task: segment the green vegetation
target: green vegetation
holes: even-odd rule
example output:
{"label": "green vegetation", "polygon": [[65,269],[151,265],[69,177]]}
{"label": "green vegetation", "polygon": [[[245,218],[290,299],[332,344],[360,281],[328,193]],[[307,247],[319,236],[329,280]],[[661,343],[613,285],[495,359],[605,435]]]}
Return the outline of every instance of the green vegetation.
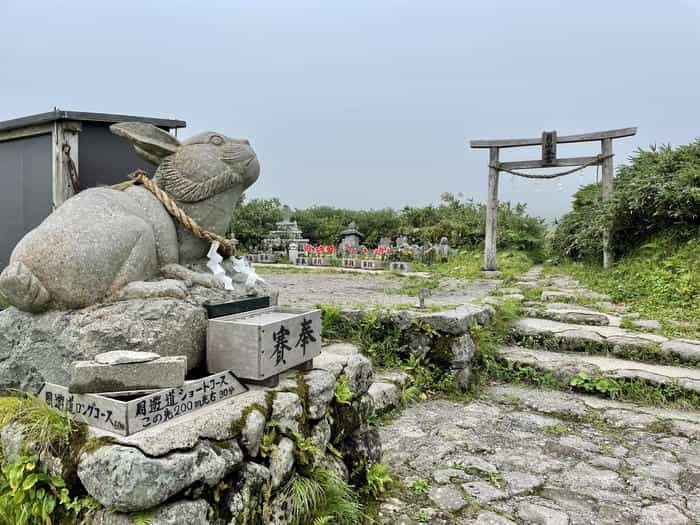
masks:
{"label": "green vegetation", "polygon": [[40,463],[39,454],[25,452],[15,461],[11,463],[3,461],[0,471],[0,525],[49,525],[74,518],[97,507],[97,503],[89,497],[71,497],[65,481],[61,476],[50,474],[46,465]]}
{"label": "green vegetation", "polygon": [[282,493],[289,505],[288,511],[294,525],[323,525],[327,524],[354,525],[361,523],[363,516],[362,507],[351,487],[335,473],[325,469],[313,469],[304,474],[296,473],[283,489]]}
{"label": "green vegetation", "polygon": [[[476,375],[474,393],[478,394],[482,387],[490,381],[533,385],[546,389],[585,392],[616,400],[634,402],[654,406],[696,409],[700,408],[700,395],[687,391],[677,384],[654,385],[640,379],[616,379],[601,375],[589,374],[582,372],[568,379],[564,375],[542,370],[533,366],[516,364],[499,360],[497,353],[498,347],[512,343],[511,323],[519,317],[519,304],[507,300],[502,306],[496,308],[496,315],[490,326],[472,326],[471,333],[479,351],[473,363],[473,368]],[[639,354],[633,358],[645,357]]]}
{"label": "green vegetation", "polygon": [[561,265],[560,269],[572,275],[589,288],[609,294],[615,302],[624,302],[633,311],[638,312],[644,317],[661,320],[665,334],[691,337],[700,337],[700,236],[694,239],[682,240],[670,235],[658,235],[620,259],[611,270],[603,272],[597,265],[585,263],[569,263]]}
{"label": "green vegetation", "polygon": [[[675,148],[664,146],[637,151],[628,164],[619,168],[612,197],[608,203],[601,202],[599,185],[585,186],[576,193],[572,211],[563,217],[551,238],[550,251],[556,262],[562,262],[560,269],[572,275],[591,289],[609,294],[614,301],[626,303],[631,309],[645,317],[660,320],[663,325],[663,333],[672,336],[700,337],[700,228],[700,138],[693,143]],[[616,260],[614,268],[601,272],[602,233],[606,223],[611,226],[611,243]]]}
{"label": "green vegetation", "polygon": [[429,481],[419,478],[415,480],[411,486],[411,489],[417,494],[421,495],[426,494],[430,491],[431,487]]}
{"label": "green vegetation", "polygon": [[[60,458],[66,465],[76,460],[70,456],[70,448],[79,450],[85,441],[85,428],[72,422],[68,414],[59,414],[33,396],[12,397],[0,397],[0,428],[13,424],[22,429],[23,442],[17,458],[0,457],[0,525],[47,525],[77,521],[96,508],[97,504],[92,498],[82,495],[79,487],[69,487],[60,474],[50,473],[47,466],[41,463],[42,453]],[[77,495],[71,494],[77,490]]]}
{"label": "green vegetation", "polygon": [[39,452],[47,450],[56,454],[61,452],[69,445],[73,432],[82,432],[84,429],[73,422],[67,414],[60,414],[52,409],[45,403],[34,396],[18,394],[18,396],[0,397],[0,428],[15,423],[22,425],[25,441],[32,444]]}
{"label": "green vegetation", "polygon": [[587,392],[599,393],[611,398],[614,399],[621,393],[621,387],[619,382],[612,378],[603,376],[594,376],[584,372],[580,372],[569,381],[570,386],[581,389]]}
{"label": "green vegetation", "polygon": [[546,425],[542,428],[545,432],[556,435],[562,435],[568,433],[568,428],[562,423],[551,425]]}
{"label": "green vegetation", "polygon": [[700,139],[693,143],[673,149],[669,146],[653,147],[648,150],[641,149],[630,159],[630,163],[619,168],[612,197],[608,203],[602,203],[599,185],[589,185],[580,189],[574,197],[573,210],[562,218],[551,240],[553,254],[566,256],[578,260],[599,260],[602,252],[602,233],[605,225],[610,223],[612,232],[611,243],[617,257],[624,255],[647,241],[656,234],[663,232],[671,232],[679,239],[697,238],[700,225]]}
{"label": "green vegetation", "polygon": [[[438,289],[442,280],[451,278],[458,279],[483,279],[482,269],[483,265],[483,253],[481,249],[463,249],[451,257],[447,262],[428,265],[421,263],[413,263],[413,271],[418,272],[431,272],[429,277],[416,276],[396,277],[401,280],[401,287],[384,290],[388,294],[397,294],[413,296],[418,296],[421,287],[430,290]],[[536,262],[531,253],[510,249],[504,249],[497,254],[497,261],[500,274],[498,278],[507,282],[524,272]]]}
{"label": "green vegetation", "polygon": [[351,390],[349,386],[349,381],[346,375],[342,375],[336,383],[335,390],[335,403],[342,405],[350,405],[353,395]]}
{"label": "green vegetation", "polygon": [[[452,247],[461,248],[478,248],[483,242],[485,218],[485,205],[461,200],[453,194],[444,193],[439,204],[420,207],[405,207],[399,211],[388,208],[379,210],[355,210],[341,209],[328,206],[317,206],[306,209],[295,210],[292,218],[297,221],[304,235],[314,243],[334,244],[339,240],[338,235],[352,220],[365,235],[365,243],[369,246],[377,246],[381,237],[394,238],[400,234],[407,235],[412,243],[437,242],[443,237],[447,237]],[[542,253],[544,245],[544,223],[539,219],[527,215],[525,205],[519,204],[501,203],[498,210],[499,232],[498,241],[500,247],[536,253]],[[234,213],[230,228],[244,247],[256,246],[282,217],[282,205],[278,199],[254,199],[246,203],[242,200]]]}
{"label": "green vegetation", "polygon": [[[402,396],[404,403],[409,403],[419,399],[426,399],[430,396],[459,396],[463,395],[451,367],[450,338],[437,332],[429,325],[418,320],[411,321],[407,327],[399,327],[393,311],[380,309],[364,312],[360,315],[345,316],[337,307],[318,305],[323,311],[322,322],[324,338],[346,340],[355,343],[362,353],[368,357],[376,368],[400,368],[408,374],[410,381],[403,387]],[[425,359],[412,354],[411,347],[417,341],[431,349]],[[336,394],[344,398],[342,382],[337,385]]]}
{"label": "green vegetation", "polygon": [[366,482],[362,489],[363,494],[370,498],[375,499],[379,498],[388,491],[390,485],[394,483],[394,480],[389,473],[388,467],[381,463],[376,463],[368,468],[366,471]]}

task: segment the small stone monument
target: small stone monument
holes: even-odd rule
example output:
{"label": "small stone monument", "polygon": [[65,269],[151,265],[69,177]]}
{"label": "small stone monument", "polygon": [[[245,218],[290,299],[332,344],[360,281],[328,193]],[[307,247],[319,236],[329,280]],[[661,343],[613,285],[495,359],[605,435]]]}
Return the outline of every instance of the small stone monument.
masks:
{"label": "small stone monument", "polygon": [[340,233],[341,240],[340,245],[341,250],[354,249],[359,250],[361,246],[361,242],[364,236],[358,229],[354,221],[349,224],[347,228]]}
{"label": "small stone monument", "polygon": [[435,255],[435,249],[433,245],[430,241],[424,243],[422,250],[422,256],[421,258],[423,263],[428,264],[433,264]]}
{"label": "small stone monument", "polygon": [[298,264],[297,263],[298,258],[299,254],[298,246],[296,242],[293,242],[289,244],[288,249],[288,254],[289,262],[294,265]]}
{"label": "small stone monument", "polygon": [[426,299],[429,294],[429,292],[427,288],[420,288],[418,297],[419,301],[417,305],[416,304],[416,308],[420,309],[424,309],[426,307],[425,302]]}
{"label": "small stone monument", "polygon": [[440,240],[440,244],[438,245],[437,252],[441,262],[447,262],[449,254],[449,245],[447,237],[443,236]]}

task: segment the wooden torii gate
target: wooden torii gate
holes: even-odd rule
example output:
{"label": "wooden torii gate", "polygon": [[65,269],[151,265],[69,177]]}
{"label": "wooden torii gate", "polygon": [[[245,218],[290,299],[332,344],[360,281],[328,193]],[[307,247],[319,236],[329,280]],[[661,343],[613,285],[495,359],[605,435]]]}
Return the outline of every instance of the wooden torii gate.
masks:
{"label": "wooden torii gate", "polygon": [[[485,246],[484,253],[484,270],[496,271],[496,235],[498,200],[498,189],[499,173],[503,171],[518,176],[535,179],[550,179],[570,174],[593,165],[602,165],[602,199],[609,199],[613,189],[613,153],[612,140],[636,135],[637,127],[605,131],[563,136],[557,136],[557,131],[543,132],[541,137],[524,139],[480,140],[470,140],[470,148],[489,148],[488,198],[486,212]],[[601,141],[601,154],[591,157],[557,158],[556,149],[558,143],[575,143]],[[499,162],[499,148],[542,146],[542,160],[531,160],[507,162]],[[557,173],[538,174],[522,173],[514,170],[572,166],[576,168]],[[610,238],[607,228],[603,235],[603,264],[606,269],[613,263],[609,244]]]}

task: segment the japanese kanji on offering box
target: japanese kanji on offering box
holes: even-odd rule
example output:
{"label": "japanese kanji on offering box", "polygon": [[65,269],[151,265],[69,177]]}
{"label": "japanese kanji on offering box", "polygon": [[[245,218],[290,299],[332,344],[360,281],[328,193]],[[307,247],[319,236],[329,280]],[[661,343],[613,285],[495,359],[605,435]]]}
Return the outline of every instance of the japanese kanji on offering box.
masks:
{"label": "japanese kanji on offering box", "polygon": [[321,311],[272,307],[244,313],[210,319],[207,334],[207,366],[210,373],[232,369],[240,379],[251,381],[263,381],[277,376],[282,372],[305,364],[321,353]]}

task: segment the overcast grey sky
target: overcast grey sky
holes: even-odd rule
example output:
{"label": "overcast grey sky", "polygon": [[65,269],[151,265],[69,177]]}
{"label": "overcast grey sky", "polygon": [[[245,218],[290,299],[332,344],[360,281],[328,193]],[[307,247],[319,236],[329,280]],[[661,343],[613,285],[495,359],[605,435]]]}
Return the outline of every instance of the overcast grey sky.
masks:
{"label": "overcast grey sky", "polygon": [[[700,135],[700,0],[492,0],[487,2],[426,0],[278,1],[68,1],[0,0],[0,120],[45,111],[53,108],[182,118],[189,123],[182,136],[209,129],[250,139],[261,160],[262,174],[249,196],[277,197],[296,208],[318,203],[360,208],[427,204],[447,190],[480,200],[485,198],[487,151],[468,149],[468,139],[538,136],[542,130],[557,129],[560,135],[638,125],[638,136],[615,141],[616,165],[638,147],[656,143],[685,144]],[[549,217],[565,212],[577,185],[594,180],[595,169],[554,182],[535,183],[502,177],[502,198],[526,202],[532,212]],[[598,145],[560,147],[559,155],[595,153]],[[509,151],[505,159],[536,157],[537,149]]]}

